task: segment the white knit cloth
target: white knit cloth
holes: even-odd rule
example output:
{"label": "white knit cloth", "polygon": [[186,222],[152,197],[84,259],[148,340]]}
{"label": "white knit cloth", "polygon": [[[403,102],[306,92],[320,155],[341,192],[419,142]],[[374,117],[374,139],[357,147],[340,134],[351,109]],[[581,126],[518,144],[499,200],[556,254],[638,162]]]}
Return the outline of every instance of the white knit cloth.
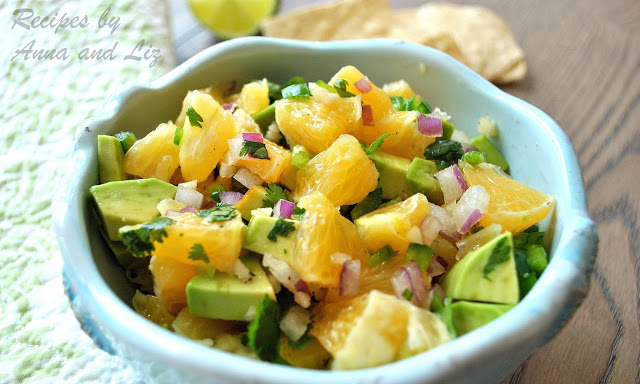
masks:
{"label": "white knit cloth", "polygon": [[[62,263],[52,227],[51,197],[59,190],[72,152],[74,131],[80,122],[98,111],[109,95],[132,83],[147,83],[159,77],[175,65],[168,21],[168,6],[164,0],[64,0],[7,0],[0,3],[0,124],[0,333],[0,383],[144,383],[144,378],[124,361],[99,349],[81,329],[64,294],[61,273]],[[78,57],[101,49],[103,54],[86,60]],[[50,56],[44,59],[47,50]]]}

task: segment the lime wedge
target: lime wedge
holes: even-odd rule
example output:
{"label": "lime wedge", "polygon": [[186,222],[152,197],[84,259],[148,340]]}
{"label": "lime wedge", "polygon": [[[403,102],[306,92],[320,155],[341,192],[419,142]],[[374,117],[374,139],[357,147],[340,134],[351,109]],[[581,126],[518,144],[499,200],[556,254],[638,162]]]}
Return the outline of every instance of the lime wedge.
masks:
{"label": "lime wedge", "polygon": [[226,39],[256,34],[259,30],[260,24],[265,18],[275,13],[278,7],[279,0],[188,0],[189,4],[194,14],[199,21],[214,32],[219,38]]}

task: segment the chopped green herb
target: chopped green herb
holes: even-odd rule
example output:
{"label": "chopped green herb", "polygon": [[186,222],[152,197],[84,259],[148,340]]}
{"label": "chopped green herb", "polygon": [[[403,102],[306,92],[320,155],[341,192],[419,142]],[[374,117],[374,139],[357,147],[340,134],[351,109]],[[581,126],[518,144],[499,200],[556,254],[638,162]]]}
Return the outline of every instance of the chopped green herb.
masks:
{"label": "chopped green herb", "polygon": [[126,155],[127,152],[135,142],[137,140],[135,135],[131,132],[121,132],[115,135],[114,135],[119,141],[123,149],[123,151]]}
{"label": "chopped green herb", "polygon": [[401,111],[414,111],[416,110],[423,114],[427,114],[432,112],[430,105],[425,100],[419,103],[415,96],[406,99],[399,96],[392,96],[390,99],[395,110]]}
{"label": "chopped green herb", "polygon": [[434,254],[434,249],[427,245],[416,243],[411,243],[408,248],[405,255],[405,260],[415,260],[419,267],[422,273],[426,272],[429,265]]}
{"label": "chopped green herb", "polygon": [[191,251],[189,253],[188,258],[192,260],[201,260],[209,264],[210,260],[203,247],[201,243],[196,243],[191,247]]}
{"label": "chopped green herb", "polygon": [[190,105],[187,110],[186,112],[186,116],[187,116],[191,125],[194,126],[202,128],[201,122],[203,122],[203,120],[202,116],[198,114],[194,108]]}
{"label": "chopped green herb", "polygon": [[436,294],[433,298],[431,306],[431,310],[439,315],[442,320],[446,326],[452,338],[456,338],[456,332],[455,328],[453,324],[453,314],[450,306],[452,302],[452,297],[446,297],[443,302],[441,298]]}
{"label": "chopped green herb", "polygon": [[183,128],[179,126],[177,126],[175,130],[173,141],[174,145],[179,145],[181,138],[183,134]]}
{"label": "chopped green herb", "polygon": [[266,295],[260,302],[256,309],[256,315],[253,321],[249,324],[246,336],[247,340],[247,344],[256,354],[261,359],[265,361],[275,361],[280,358],[278,345],[281,332],[279,326],[282,315],[281,309],[278,304]]}
{"label": "chopped green herb", "polygon": [[363,200],[356,204],[350,213],[352,220],[355,220],[362,216],[379,208],[382,202],[382,188],[378,187],[368,194]]}
{"label": "chopped green herb", "polygon": [[274,225],[268,233],[267,237],[270,241],[277,242],[277,235],[285,237],[289,237],[290,232],[295,231],[295,226],[289,221],[287,221],[283,218],[278,218]]}
{"label": "chopped green herb", "polygon": [[167,233],[165,228],[173,223],[173,220],[169,218],[161,216],[132,230],[124,231],[119,233],[119,237],[130,252],[136,257],[143,257],[150,256],[155,249],[154,242],[163,243],[163,237],[167,237]]}
{"label": "chopped green herb", "polygon": [[226,187],[223,184],[219,183],[215,183],[211,185],[210,191],[210,195],[211,199],[219,203],[221,202],[220,197],[220,192],[226,191]]}
{"label": "chopped green herb", "polygon": [[464,150],[460,142],[451,140],[441,140],[433,143],[425,148],[424,155],[427,160],[434,160],[439,168],[444,168],[460,159],[464,154]]}
{"label": "chopped green herb", "polygon": [[470,152],[466,152],[462,157],[462,160],[469,164],[474,165],[486,162],[486,155],[484,152],[472,151],[468,151]]}
{"label": "chopped green herb", "polygon": [[214,222],[227,221],[233,219],[236,215],[236,209],[234,206],[221,204],[218,204],[212,208],[203,210],[201,210],[197,215],[200,217],[204,218],[209,222]]}
{"label": "chopped green herb", "polygon": [[470,234],[474,234],[484,229],[484,227],[480,225],[474,225],[469,231]]}
{"label": "chopped green herb", "polygon": [[269,159],[268,153],[265,144],[261,142],[249,141],[243,141],[241,149],[238,156],[243,156],[249,154],[256,158],[265,159]]}
{"label": "chopped green herb", "polygon": [[354,94],[346,90],[348,83],[345,79],[339,79],[336,81],[336,85],[333,86],[328,84],[321,80],[317,81],[316,84],[332,93],[336,93],[343,98],[352,97],[356,96]]}
{"label": "chopped green herb", "polygon": [[536,276],[540,276],[542,272],[546,269],[547,263],[547,255],[545,250],[543,246],[537,245],[528,245],[526,248],[526,255],[527,263],[529,267],[536,275]]}
{"label": "chopped green herb", "polygon": [[312,96],[307,83],[303,83],[301,84],[293,84],[286,87],[281,90],[282,98],[288,98],[307,97]]}
{"label": "chopped green herb", "polygon": [[282,94],[281,93],[282,89],[294,84],[298,84],[305,83],[305,78],[301,76],[295,76],[282,85],[268,81],[267,82],[269,90],[269,96],[271,100],[278,100],[282,98]]}
{"label": "chopped green herb", "polygon": [[429,103],[423,100],[418,106],[417,109],[420,113],[427,114],[433,112]]}
{"label": "chopped green herb", "polygon": [[300,220],[303,218],[302,217],[306,211],[304,208],[299,207],[297,201],[294,205],[293,213],[292,214],[291,219],[294,220]]}
{"label": "chopped green herb", "polygon": [[488,280],[492,280],[488,276],[498,265],[509,260],[509,255],[511,251],[511,246],[507,242],[507,237],[502,237],[504,238],[500,239],[493,249],[491,254],[488,259],[487,263],[483,269],[483,277]]}
{"label": "chopped green herb", "polygon": [[411,301],[413,297],[414,294],[413,293],[410,289],[406,288],[405,289],[402,293],[402,295],[407,301]]}
{"label": "chopped green herb", "polygon": [[369,260],[370,267],[376,267],[387,261],[391,259],[395,256],[395,253],[391,247],[387,245],[376,252],[372,254]]}
{"label": "chopped green herb", "polygon": [[263,202],[263,207],[274,207],[276,203],[280,200],[289,200],[289,195],[288,190],[284,189],[276,183],[272,182],[267,185],[266,190],[266,198]]}
{"label": "chopped green herb", "polygon": [[383,135],[378,138],[368,147],[363,143],[360,143],[362,148],[368,156],[372,154],[378,150],[381,146],[386,138],[392,135],[393,134],[388,133]]}

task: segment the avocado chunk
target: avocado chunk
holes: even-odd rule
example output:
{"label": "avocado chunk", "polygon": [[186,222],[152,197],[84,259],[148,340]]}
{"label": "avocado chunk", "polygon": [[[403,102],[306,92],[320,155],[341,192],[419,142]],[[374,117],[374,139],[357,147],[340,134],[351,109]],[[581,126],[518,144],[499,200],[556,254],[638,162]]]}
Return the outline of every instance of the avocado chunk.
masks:
{"label": "avocado chunk", "polygon": [[289,233],[289,237],[277,236],[275,242],[268,239],[268,235],[278,219],[279,218],[263,215],[254,215],[249,222],[247,234],[244,245],[245,249],[261,254],[270,253],[273,257],[286,262],[291,266],[294,245],[299,223],[298,221],[285,219],[285,221],[292,223],[296,229],[294,232]]}
{"label": "avocado chunk", "polygon": [[510,166],[499,151],[486,136],[480,135],[471,139],[472,144],[476,147],[478,151],[486,153],[487,162],[498,166],[503,172],[508,172]]}
{"label": "avocado chunk", "polygon": [[443,204],[444,202],[443,194],[438,181],[434,176],[439,170],[434,161],[433,161],[415,157],[411,163],[406,173],[406,177],[413,193],[421,193],[428,197],[429,201],[439,205]]}
{"label": "avocado chunk", "polygon": [[488,323],[496,319],[504,314],[514,307],[513,305],[474,302],[466,301],[462,301],[453,302],[450,306],[453,324],[458,336],[467,333]]}
{"label": "avocado chunk", "polygon": [[237,209],[241,214],[242,218],[248,222],[251,218],[251,211],[263,207],[263,201],[267,200],[266,189],[262,186],[257,185],[251,187],[245,194],[235,205]]}
{"label": "avocado chunk", "polygon": [[125,268],[131,264],[135,259],[133,255],[121,241],[114,241],[109,238],[105,228],[100,227],[100,232],[103,238],[113,253],[117,260],[120,265]]}
{"label": "avocado chunk", "polygon": [[173,185],[157,179],[146,179],[115,181],[90,187],[90,193],[94,201],[101,220],[108,234],[108,238],[114,241],[119,241],[118,233],[120,228],[126,225],[134,225],[149,222],[159,215],[156,205],[163,199],[175,197],[177,187]]}
{"label": "avocado chunk", "polygon": [[98,161],[99,177],[100,183],[105,183],[113,181],[119,181],[126,180],[130,178],[124,169],[124,152],[120,142],[115,136],[99,135],[97,148],[98,156]]}
{"label": "avocado chunk", "polygon": [[519,284],[514,255],[512,238],[511,233],[507,232],[493,239],[476,250],[468,253],[445,274],[441,285],[446,295],[458,300],[464,300],[504,304],[516,304],[519,300]]}
{"label": "avocado chunk", "polygon": [[411,161],[407,159],[388,154],[379,150],[369,155],[380,175],[379,178],[378,186],[382,188],[382,197],[385,199],[393,199],[397,197],[404,199],[412,195],[412,191],[406,176],[410,165]]}
{"label": "avocado chunk", "polygon": [[192,278],[187,285],[186,290],[187,301],[189,312],[193,315],[217,319],[247,321],[252,319],[258,304],[266,295],[272,299],[276,299],[274,291],[260,263],[255,255],[246,255],[239,260],[251,271],[252,276],[249,280],[245,281],[234,275],[220,272],[216,272],[213,276],[205,275],[198,275]]}

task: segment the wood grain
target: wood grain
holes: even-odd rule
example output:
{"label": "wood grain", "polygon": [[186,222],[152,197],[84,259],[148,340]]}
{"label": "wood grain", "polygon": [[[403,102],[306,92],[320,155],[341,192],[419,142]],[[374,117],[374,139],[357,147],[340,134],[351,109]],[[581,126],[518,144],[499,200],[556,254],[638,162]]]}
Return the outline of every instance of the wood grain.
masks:
{"label": "wood grain", "polygon": [[[599,227],[600,243],[590,291],[582,306],[558,335],[549,343],[538,351],[502,382],[512,384],[553,383],[640,383],[640,72],[640,0],[526,1],[479,0],[473,3],[492,8],[509,23],[528,57],[529,73],[523,81],[502,88],[506,91],[539,107],[555,119],[568,135],[578,156],[587,188],[589,211]],[[170,0],[174,10],[173,27],[178,58],[182,61],[215,42],[215,38],[196,23],[182,0]],[[281,0],[282,12],[321,0]],[[423,0],[389,0],[395,9],[423,5]]]}

